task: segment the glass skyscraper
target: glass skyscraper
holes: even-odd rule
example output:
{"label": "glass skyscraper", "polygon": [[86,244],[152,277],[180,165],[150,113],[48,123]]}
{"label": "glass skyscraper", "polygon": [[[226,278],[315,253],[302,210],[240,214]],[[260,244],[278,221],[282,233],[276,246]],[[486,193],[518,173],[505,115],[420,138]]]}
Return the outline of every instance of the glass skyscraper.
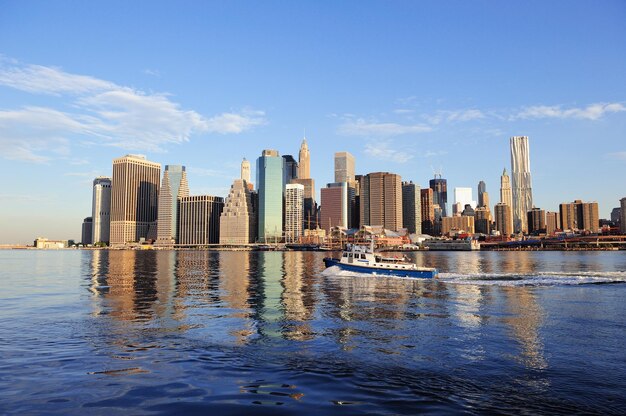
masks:
{"label": "glass skyscraper", "polygon": [[433,191],[433,204],[439,205],[442,210],[442,216],[448,216],[447,205],[447,180],[442,178],[441,175],[435,175],[434,179],[430,179],[429,186]]}
{"label": "glass skyscraper", "polygon": [[262,155],[257,159],[256,174],[257,172],[258,206],[258,239],[262,242],[271,242],[282,240],[283,223],[283,191],[285,187],[284,180],[284,160],[276,150],[263,150]]}

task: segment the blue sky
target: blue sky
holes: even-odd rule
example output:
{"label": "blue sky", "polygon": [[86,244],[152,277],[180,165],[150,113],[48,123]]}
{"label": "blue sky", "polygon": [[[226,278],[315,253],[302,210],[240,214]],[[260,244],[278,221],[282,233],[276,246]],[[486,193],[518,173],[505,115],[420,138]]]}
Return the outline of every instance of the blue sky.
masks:
{"label": "blue sky", "polygon": [[604,218],[626,193],[626,3],[622,1],[438,2],[324,2],[168,2],[146,1],[68,2],[0,1],[0,174],[3,179],[0,194],[0,243],[29,242],[37,236],[80,239],[81,220],[91,214],[91,181],[97,175],[111,175],[111,159],[129,153],[141,153],[162,164],[187,165],[191,192],[225,196],[244,156],[253,161],[265,147],[278,149],[280,153],[296,155],[305,129],[312,156],[311,172],[319,187],[333,180],[333,152],[347,150],[355,155],[358,173],[392,171],[425,187],[435,170],[442,170],[450,188],[472,186],[484,179],[493,204],[498,202],[501,168],[510,166],[509,136],[529,135],[535,206],[556,211],[559,203],[578,199],[598,201]]}

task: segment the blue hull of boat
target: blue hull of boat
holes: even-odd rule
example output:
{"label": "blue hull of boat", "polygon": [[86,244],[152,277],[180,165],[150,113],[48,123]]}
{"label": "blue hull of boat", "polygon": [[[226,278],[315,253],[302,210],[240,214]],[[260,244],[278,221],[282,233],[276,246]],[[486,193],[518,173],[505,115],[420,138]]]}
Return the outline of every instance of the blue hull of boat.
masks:
{"label": "blue hull of boat", "polygon": [[365,273],[380,276],[378,275],[389,276],[404,277],[425,279],[430,278],[435,278],[438,274],[437,270],[399,270],[367,267],[342,263],[338,260],[333,258],[324,258],[324,262],[326,267],[336,266],[343,270],[361,273]]}

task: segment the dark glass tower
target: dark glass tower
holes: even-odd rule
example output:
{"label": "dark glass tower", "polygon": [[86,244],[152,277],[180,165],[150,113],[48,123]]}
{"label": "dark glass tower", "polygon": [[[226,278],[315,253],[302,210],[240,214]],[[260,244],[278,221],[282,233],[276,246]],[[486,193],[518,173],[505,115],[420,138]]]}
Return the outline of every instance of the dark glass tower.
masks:
{"label": "dark glass tower", "polygon": [[444,217],[448,216],[447,209],[447,180],[442,178],[440,174],[435,174],[434,179],[430,179],[429,186],[433,191],[433,203],[437,204],[441,207],[442,211],[442,216]]}

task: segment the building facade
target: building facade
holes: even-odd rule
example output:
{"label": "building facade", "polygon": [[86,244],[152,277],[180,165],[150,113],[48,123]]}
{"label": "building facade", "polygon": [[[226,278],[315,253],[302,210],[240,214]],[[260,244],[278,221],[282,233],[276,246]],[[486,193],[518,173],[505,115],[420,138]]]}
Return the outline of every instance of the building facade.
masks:
{"label": "building facade", "polygon": [[625,197],[620,200],[620,230],[622,234],[626,234],[626,197]]}
{"label": "building facade", "polygon": [[284,190],[283,177],[284,160],[276,150],[264,150],[261,155],[257,160],[257,180],[258,198],[259,202],[258,207],[258,240],[262,242],[273,242],[282,240],[283,230],[283,194]]}
{"label": "building facade", "polygon": [[250,163],[245,157],[241,163],[241,170],[240,179],[244,180],[247,184],[251,184],[251,170]]}
{"label": "building facade", "polygon": [[303,140],[299,152],[299,156],[298,179],[310,179],[310,155],[308,145],[305,137]]}
{"label": "building facade", "polygon": [[[500,199],[500,204],[506,204],[511,212],[510,215],[502,216],[501,218],[506,218],[511,222],[505,226],[503,225],[498,228],[502,235],[508,235],[512,234],[514,229],[513,218],[513,201],[511,184],[509,174],[508,176],[507,172],[505,167],[501,176]],[[502,229],[509,230],[511,231],[507,234],[502,234]],[[494,213],[495,216],[495,210]]]}
{"label": "building facade", "polygon": [[420,202],[422,225],[422,233],[430,235],[434,235],[435,229],[435,216],[433,198],[434,192],[432,188],[420,189]]}
{"label": "building facade", "polygon": [[304,225],[304,186],[300,184],[287,184],[285,191],[285,242],[290,243],[297,243],[303,235]]}
{"label": "building facade", "polygon": [[292,155],[283,155],[284,163],[284,172],[283,170],[284,177],[283,184],[287,184],[291,183],[291,180],[298,178],[298,162],[294,159]]}
{"label": "building facade", "polygon": [[345,182],[354,187],[355,175],[355,159],[353,155],[348,152],[342,151],[344,152],[336,152],[334,155],[334,171],[335,183]]}
{"label": "building facade", "polygon": [[433,204],[438,204],[442,211],[442,216],[448,216],[447,201],[447,180],[442,178],[441,174],[436,174],[434,178],[429,181],[429,186],[433,191]]}
{"label": "building facade", "polygon": [[154,235],[158,212],[157,208],[160,183],[160,164],[149,161],[142,155],[127,155],[113,160],[113,172],[111,192],[111,212],[110,241],[111,245],[121,245],[131,242],[135,242],[148,238],[152,227]]}
{"label": "building facade", "polygon": [[415,184],[412,182],[402,182],[402,203],[403,223],[403,227],[407,229],[410,234],[422,234],[421,190],[419,185]]}
{"label": "building facade", "polygon": [[326,188],[320,190],[321,205],[320,210],[320,219],[321,227],[329,234],[332,227],[337,227],[348,228],[349,224],[349,205],[348,184],[345,182],[340,182],[336,183],[329,183]]}
{"label": "building facade", "polygon": [[586,203],[581,200],[576,200],[572,203],[562,203],[559,207],[559,213],[561,225],[563,230],[584,231],[592,233],[596,233],[600,231],[598,206],[597,202],[592,202]]}
{"label": "building facade", "polygon": [[403,228],[402,219],[402,194],[401,179],[400,175],[384,172],[375,172],[364,176],[360,185],[360,211],[361,225],[380,226],[394,231]]}
{"label": "building facade", "polygon": [[532,234],[547,233],[546,216],[545,210],[533,207],[527,214],[528,233]]}
{"label": "building facade", "polygon": [[473,200],[472,189],[471,187],[454,187],[454,205],[453,214],[460,214],[467,204],[473,208],[477,207],[476,206],[476,202],[477,201]]}
{"label": "building facade", "polygon": [[179,244],[186,245],[199,245],[218,244],[220,240],[220,216],[224,206],[224,198],[206,195],[199,196],[188,196],[184,197],[179,200]]}
{"label": "building facade", "polygon": [[189,195],[189,190],[185,166],[175,165],[166,165],[159,194],[157,233],[157,244],[169,245],[178,241],[178,200]]}
{"label": "building facade", "polygon": [[513,233],[513,229],[512,212],[511,207],[507,204],[500,202],[494,206],[495,225],[495,229],[500,233],[500,235],[508,237]]}
{"label": "building facade", "polygon": [[550,211],[546,212],[546,234],[549,235],[554,235],[556,231],[560,229],[559,213],[555,212],[548,212]]}
{"label": "building facade", "polygon": [[531,173],[530,170],[529,141],[527,136],[513,136],[510,140],[512,179],[513,203],[513,214],[514,232],[519,233],[528,233],[527,216],[527,212],[531,210],[533,206]]}
{"label": "building facade", "polygon": [[484,234],[489,235],[491,231],[491,215],[488,207],[484,206],[481,206],[477,208],[476,207],[474,216],[475,220],[475,232]]}
{"label": "building facade", "polygon": [[442,229],[441,231],[443,235],[449,235],[459,233],[463,233],[474,234],[475,232],[474,216],[454,216],[452,217],[442,217]]}
{"label": "building facade", "polygon": [[108,177],[99,177],[93,180],[92,213],[92,226],[91,241],[87,242],[92,244],[99,243],[104,243],[109,244],[110,240],[110,230],[111,194],[112,179]]}
{"label": "building facade", "polygon": [[254,193],[249,188],[245,180],[240,179],[236,179],[231,186],[228,197],[226,199],[223,210],[220,216],[220,224],[219,243],[224,244],[243,245],[255,242],[257,229],[254,201]]}
{"label": "building facade", "polygon": [[81,237],[81,242],[83,245],[92,244],[93,239],[92,236],[93,226],[93,222],[92,217],[85,217],[83,223],[82,222]]}

